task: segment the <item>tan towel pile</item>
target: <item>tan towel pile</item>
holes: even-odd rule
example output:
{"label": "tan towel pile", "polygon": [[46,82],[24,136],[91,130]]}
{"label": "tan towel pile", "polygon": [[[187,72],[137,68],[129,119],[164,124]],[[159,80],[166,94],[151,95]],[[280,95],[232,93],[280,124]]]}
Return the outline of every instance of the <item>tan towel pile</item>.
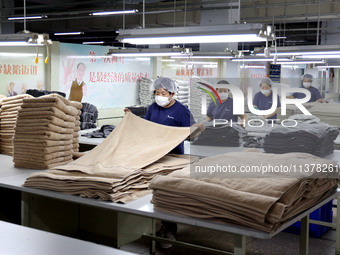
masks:
{"label": "tan towel pile", "polygon": [[16,167],[43,169],[50,168],[59,165],[68,163],[72,160],[73,146],[76,118],[80,114],[80,110],[74,107],[69,101],[58,95],[54,94],[37,98],[23,99],[23,103],[18,111],[18,116],[15,129],[15,135],[13,140],[14,146],[14,156],[13,160]]}
{"label": "tan towel pile", "polygon": [[2,104],[0,116],[0,122],[1,128],[0,133],[1,141],[0,143],[1,153],[8,155],[13,155],[13,144],[14,130],[17,118],[18,110],[23,102],[23,98],[33,98],[29,95],[25,94],[23,95],[19,95],[2,99]]}
{"label": "tan towel pile", "polygon": [[186,138],[190,133],[190,128],[171,127],[154,123],[143,119],[136,116],[131,113],[127,113],[123,119],[110,135],[100,144],[90,151],[78,159],[66,165],[59,166],[47,171],[33,174],[26,180],[24,186],[52,190],[81,196],[126,203],[146,194],[149,193],[148,188],[150,180],[157,174],[163,175],[184,167],[196,160],[198,158],[182,155],[167,155],[170,151]]}
{"label": "tan towel pile", "polygon": [[[235,152],[226,154],[204,158],[182,170],[176,171],[166,176],[158,176],[153,179],[149,187],[153,190],[153,201],[155,209],[182,215],[204,219],[238,224],[268,232],[273,232],[294,216],[318,203],[336,189],[338,172],[330,170],[336,166],[334,162],[304,153],[270,154],[255,152]],[[270,165],[279,169],[283,166],[292,167],[290,172],[274,172],[265,174],[259,173],[226,173],[212,174],[211,166],[235,166],[237,172],[246,166],[257,166],[261,167]],[[313,166],[318,168],[322,172],[311,171]],[[207,167],[211,167],[207,173],[202,173]],[[294,166],[297,166],[297,172],[294,171]],[[301,165],[303,172],[299,171]]]}
{"label": "tan towel pile", "polygon": [[322,121],[331,125],[338,127],[340,127],[340,104],[338,103],[318,103],[309,109],[310,113],[316,116]]}

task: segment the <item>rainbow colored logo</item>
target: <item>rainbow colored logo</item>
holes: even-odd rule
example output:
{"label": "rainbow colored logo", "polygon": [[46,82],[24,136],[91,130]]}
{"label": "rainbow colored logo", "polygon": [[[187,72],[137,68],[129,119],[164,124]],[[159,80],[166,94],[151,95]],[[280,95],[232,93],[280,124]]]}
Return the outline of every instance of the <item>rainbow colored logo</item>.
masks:
{"label": "rainbow colored logo", "polygon": [[[201,85],[206,87],[210,89],[217,97],[222,107],[222,102],[220,97],[215,89],[211,86],[202,82],[196,82],[199,83]],[[217,107],[217,103],[214,96],[213,95],[209,90],[199,87],[196,87],[207,93],[211,97],[214,102],[214,103]]]}

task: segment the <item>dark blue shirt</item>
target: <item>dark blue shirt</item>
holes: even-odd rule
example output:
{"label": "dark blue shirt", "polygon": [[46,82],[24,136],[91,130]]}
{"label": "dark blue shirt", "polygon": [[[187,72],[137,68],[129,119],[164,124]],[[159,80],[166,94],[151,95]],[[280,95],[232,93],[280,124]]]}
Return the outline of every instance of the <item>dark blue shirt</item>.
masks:
{"label": "dark blue shirt", "polygon": [[[257,106],[260,110],[267,110],[271,108],[273,103],[273,93],[271,92],[272,93],[268,96],[265,96],[261,91],[257,93],[256,93],[253,99],[253,105]],[[281,105],[279,96],[277,96],[277,107],[278,109]],[[275,113],[275,115],[267,119],[276,119],[277,115]]]}
{"label": "dark blue shirt", "polygon": [[[312,86],[311,86],[308,88],[302,87],[310,91],[311,95],[311,97],[309,101],[307,102],[314,102],[321,98],[322,98],[322,97],[318,89]],[[297,98],[301,99],[306,97],[306,95],[304,93],[296,92],[291,95],[295,98]]]}
{"label": "dark blue shirt", "polygon": [[[179,102],[177,100],[171,107],[167,108],[161,107],[155,103],[150,105],[144,118],[147,120],[160,124],[169,126],[184,127],[189,127],[195,123],[195,122],[188,108]],[[184,152],[184,141],[176,147],[170,153],[183,154]]]}
{"label": "dark blue shirt", "polygon": [[212,100],[210,103],[208,107],[207,114],[208,117],[212,119],[222,119],[230,121],[232,119],[233,122],[237,122],[238,117],[237,115],[233,115],[233,100],[232,98],[228,98],[225,102],[222,103],[222,106],[217,100],[217,106]]}

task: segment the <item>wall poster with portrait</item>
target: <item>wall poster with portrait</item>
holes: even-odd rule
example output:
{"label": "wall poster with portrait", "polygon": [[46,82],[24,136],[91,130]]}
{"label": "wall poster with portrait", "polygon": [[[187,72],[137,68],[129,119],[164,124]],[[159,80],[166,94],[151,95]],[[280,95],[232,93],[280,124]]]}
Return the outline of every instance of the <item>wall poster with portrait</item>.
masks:
{"label": "wall poster with portrait", "polygon": [[107,54],[111,47],[106,46],[88,45],[81,45],[60,43],[60,65],[59,69],[60,81],[59,87],[60,91],[65,92],[68,99],[82,102],[86,102],[94,105],[99,109],[123,107],[129,105],[135,105],[139,104],[138,95],[139,91],[137,82],[143,77],[152,77],[152,58],[148,57],[139,58],[137,57],[124,57],[112,56]]}
{"label": "wall poster with portrait", "polygon": [[1,82],[0,89],[0,94],[7,96],[13,96],[23,94],[25,94],[27,89],[36,89],[41,90],[45,89],[45,69],[44,58],[43,54],[39,54],[39,59],[38,63],[35,63],[36,54],[35,51],[35,47],[26,47],[26,52],[16,52],[16,48],[12,47],[10,51],[0,50],[0,78]]}

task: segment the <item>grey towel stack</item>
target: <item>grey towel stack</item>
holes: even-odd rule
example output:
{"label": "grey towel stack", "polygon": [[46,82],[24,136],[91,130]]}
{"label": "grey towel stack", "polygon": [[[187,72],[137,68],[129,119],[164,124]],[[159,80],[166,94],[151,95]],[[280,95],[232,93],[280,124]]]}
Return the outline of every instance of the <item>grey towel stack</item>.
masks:
{"label": "grey towel stack", "polygon": [[311,124],[315,124],[320,123],[320,119],[317,117],[313,115],[312,115],[297,114],[293,115],[287,118],[290,119],[295,120],[299,123]]}
{"label": "grey towel stack", "polygon": [[2,104],[0,116],[1,123],[0,121],[1,129],[0,133],[1,143],[1,153],[12,156],[13,154],[13,139],[15,131],[14,130],[16,123],[17,118],[18,110],[23,102],[23,98],[34,98],[31,96],[26,94],[24,95],[19,95],[11,97],[5,98],[2,100]]}
{"label": "grey towel stack", "polygon": [[81,124],[80,126],[81,130],[95,128],[97,127],[96,124],[98,117],[98,111],[96,106],[92,104],[83,102],[85,103],[82,103],[83,106],[81,110],[80,120]]}
{"label": "grey towel stack", "polygon": [[246,135],[246,131],[241,126],[237,125],[232,125],[232,126],[228,124],[224,125],[217,125],[214,127],[212,123],[210,122],[205,124],[205,129],[202,133],[193,143],[195,145],[215,146],[238,147],[243,143],[243,139]]}
{"label": "grey towel stack", "polygon": [[148,78],[142,77],[140,81],[139,82],[139,94],[140,104],[144,106],[148,106],[152,104],[154,102],[153,85],[153,80],[152,80]]}
{"label": "grey towel stack", "polygon": [[[197,123],[204,122],[206,119],[206,113],[202,114],[202,97],[204,92],[200,89],[197,87],[203,87],[197,82],[202,82],[207,83],[199,78],[194,77],[190,79],[190,93],[189,91],[190,101],[189,108],[194,118]],[[209,95],[206,95],[207,102],[206,107],[207,110],[209,105],[210,99]]]}
{"label": "grey towel stack", "polygon": [[72,161],[72,157],[74,150],[75,139],[76,141],[75,132],[78,136],[79,125],[75,126],[80,114],[81,103],[77,102],[71,102],[59,95],[53,94],[37,98],[23,99],[23,104],[19,107],[13,142],[14,146],[13,160],[16,167],[40,169],[45,169],[64,164]]}
{"label": "grey towel stack", "polygon": [[188,106],[189,104],[189,83],[186,81],[175,80],[176,88],[175,99],[183,104]]}
{"label": "grey towel stack", "polygon": [[312,154],[316,156],[323,157],[330,154],[334,152],[334,141],[339,134],[339,131],[337,127],[331,126],[325,123],[313,124],[308,124],[300,123],[295,127],[288,127],[278,126],[265,136],[264,143],[264,151],[268,153],[279,153],[277,154],[292,152],[303,152]]}
{"label": "grey towel stack", "polygon": [[318,103],[311,108],[310,107],[309,112],[319,118],[320,118],[321,121],[337,127],[340,127],[340,104],[338,103]]}
{"label": "grey towel stack", "polygon": [[252,116],[248,116],[248,123],[245,128],[248,133],[252,133],[254,136],[266,134],[270,132],[277,124],[272,122],[265,119],[261,116],[254,116],[250,115]]}

